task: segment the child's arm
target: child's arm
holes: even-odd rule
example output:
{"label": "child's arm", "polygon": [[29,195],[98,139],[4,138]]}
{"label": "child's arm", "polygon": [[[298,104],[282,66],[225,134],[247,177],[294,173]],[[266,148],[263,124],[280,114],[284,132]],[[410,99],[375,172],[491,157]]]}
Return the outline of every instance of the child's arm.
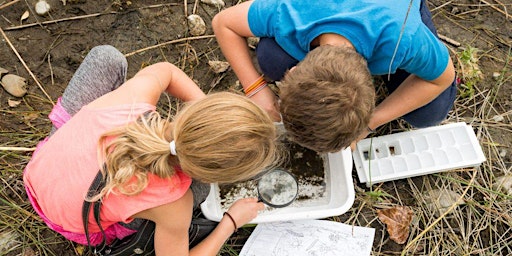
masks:
{"label": "child's arm", "polygon": [[184,101],[190,101],[204,97],[205,95],[197,85],[181,70],[171,63],[165,62],[161,62],[148,66],[141,70],[132,78],[127,81],[117,89],[93,101],[90,105],[94,107],[104,107],[125,104],[130,104],[138,102],[144,102],[156,105],[162,93],[165,91],[175,97]]}
{"label": "child's arm", "polygon": [[[224,10],[216,15],[212,21],[212,26],[218,42],[225,57],[228,61],[233,69],[244,89],[246,89],[260,77],[260,75],[252,62],[246,40],[247,37],[253,36],[248,23],[248,11],[252,1],[247,1]],[[275,103],[277,99],[271,90],[267,87],[250,98],[268,112],[275,121],[279,121],[280,117]]]}
{"label": "child's arm", "polygon": [[193,248],[191,249],[190,254],[199,256],[208,255],[217,255],[222,246],[228,238],[235,232],[234,220],[236,224],[236,228],[240,228],[256,217],[259,211],[264,209],[264,204],[260,202],[259,203],[257,198],[245,198],[237,200],[229,209],[228,213],[233,217],[232,221],[226,214],[221,220],[215,229],[206,238]]}
{"label": "child's arm", "polygon": [[[431,81],[424,80],[415,75],[411,75],[392,93],[381,102],[375,109],[369,123],[369,128],[374,129],[380,126],[398,118],[410,112],[427,104],[433,100],[451,85],[455,77],[455,70],[451,59],[450,57],[447,66],[442,74],[437,78]],[[358,140],[365,138],[369,133],[365,131],[360,136]],[[351,148],[354,150],[356,141],[352,143]]]}
{"label": "child's arm", "polygon": [[[146,210],[135,215],[132,217],[150,219],[156,223],[155,238],[155,249],[156,255],[180,255],[215,256],[219,251],[227,239],[231,236],[235,229],[233,222],[226,216],[222,219],[212,233],[208,235],[205,239],[189,251],[188,236],[188,230],[191,222],[193,197],[190,189],[182,198],[172,203]],[[240,227],[256,217],[259,210],[263,210],[264,204],[257,202],[257,198],[247,198],[236,201],[228,211],[234,219],[238,227]]]}

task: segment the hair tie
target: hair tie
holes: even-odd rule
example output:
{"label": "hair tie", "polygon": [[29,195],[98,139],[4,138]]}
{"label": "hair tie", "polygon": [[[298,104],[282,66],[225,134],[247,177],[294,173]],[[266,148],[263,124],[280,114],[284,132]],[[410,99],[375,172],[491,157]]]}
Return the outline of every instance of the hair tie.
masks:
{"label": "hair tie", "polygon": [[177,155],[176,150],[176,145],[174,140],[173,140],[169,143],[170,151],[171,155],[177,156],[175,155]]}

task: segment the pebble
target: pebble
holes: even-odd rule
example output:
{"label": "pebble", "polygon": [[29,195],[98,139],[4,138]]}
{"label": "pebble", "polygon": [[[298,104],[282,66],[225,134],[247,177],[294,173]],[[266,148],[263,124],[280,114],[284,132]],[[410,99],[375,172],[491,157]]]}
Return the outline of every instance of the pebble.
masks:
{"label": "pebble", "polygon": [[225,6],[225,4],[223,0],[201,0],[201,2],[209,5],[216,6],[217,8],[221,8]]}
{"label": "pebble", "polygon": [[501,149],[499,152],[499,156],[503,158],[505,158],[507,154],[508,153],[506,149]]}
{"label": "pebble", "polygon": [[208,61],[208,63],[212,70],[217,74],[225,72],[229,67],[230,66],[228,62],[222,61]]}
{"label": "pebble", "polygon": [[206,25],[204,21],[199,15],[194,14],[187,16],[189,30],[191,35],[196,36],[204,35],[206,31]]}
{"label": "pebble", "polygon": [[436,189],[425,192],[425,199],[428,206],[437,216],[441,215],[453,205],[460,205],[465,203],[464,199],[460,198],[462,196],[458,193],[447,189]]}
{"label": "pebble", "polygon": [[500,122],[504,121],[504,117],[501,115],[494,115],[492,119],[496,122]]}
{"label": "pebble", "polygon": [[43,16],[47,14],[50,10],[50,6],[45,0],[41,0],[37,2],[35,6],[35,10],[38,15]]}
{"label": "pebble", "polygon": [[4,76],[3,75],[8,73],[8,70],[5,69],[0,67],[0,78]]}
{"label": "pebble", "polygon": [[507,175],[496,178],[496,180],[492,186],[493,189],[507,194],[508,195],[512,195],[512,177],[509,173],[509,175]]}
{"label": "pebble", "polygon": [[25,78],[12,74],[7,74],[2,78],[1,83],[2,86],[7,92],[16,97],[22,97],[27,93],[26,84],[27,86],[26,80]]}

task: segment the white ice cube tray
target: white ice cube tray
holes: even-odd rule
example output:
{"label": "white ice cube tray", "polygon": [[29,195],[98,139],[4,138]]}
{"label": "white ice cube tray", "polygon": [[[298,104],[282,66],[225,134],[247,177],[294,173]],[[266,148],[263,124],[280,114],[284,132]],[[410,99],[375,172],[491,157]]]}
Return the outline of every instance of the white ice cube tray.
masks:
{"label": "white ice cube tray", "polygon": [[[261,212],[249,223],[260,223],[278,221],[285,221],[305,219],[317,219],[340,215],[349,210],[353,203],[355,198],[355,193],[352,178],[352,157],[350,149],[346,149],[339,152],[321,155],[324,160],[324,170],[326,186],[326,198],[320,202],[312,201],[299,202],[299,204],[293,203],[289,206],[282,208],[275,208]],[[223,211],[221,205],[219,187],[217,184],[212,184],[210,193],[205,201],[201,206],[202,211],[206,218],[216,221],[220,221],[223,216]]]}
{"label": "white ice cube tray", "polygon": [[459,168],[477,166],[486,160],[472,127],[463,122],[455,123],[432,127],[365,139],[358,142],[353,157],[360,182],[365,183],[369,187],[372,183],[376,183],[434,173]]}

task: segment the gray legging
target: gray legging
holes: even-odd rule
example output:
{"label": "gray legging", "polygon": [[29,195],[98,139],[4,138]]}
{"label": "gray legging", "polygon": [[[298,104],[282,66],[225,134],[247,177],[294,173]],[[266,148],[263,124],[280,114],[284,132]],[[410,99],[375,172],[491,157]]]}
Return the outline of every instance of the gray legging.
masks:
{"label": "gray legging", "polygon": [[[123,84],[126,80],[128,63],[124,55],[115,48],[109,45],[95,46],[87,55],[71,79],[62,96],[61,103],[62,106],[70,116],[74,115],[84,106],[105,94],[114,90]],[[193,193],[194,203],[194,210],[199,211],[199,205],[205,200],[209,193],[210,189],[210,185],[194,180],[191,187]],[[135,229],[141,223],[138,221],[134,221],[125,226]],[[58,129],[53,125],[51,135]]]}

